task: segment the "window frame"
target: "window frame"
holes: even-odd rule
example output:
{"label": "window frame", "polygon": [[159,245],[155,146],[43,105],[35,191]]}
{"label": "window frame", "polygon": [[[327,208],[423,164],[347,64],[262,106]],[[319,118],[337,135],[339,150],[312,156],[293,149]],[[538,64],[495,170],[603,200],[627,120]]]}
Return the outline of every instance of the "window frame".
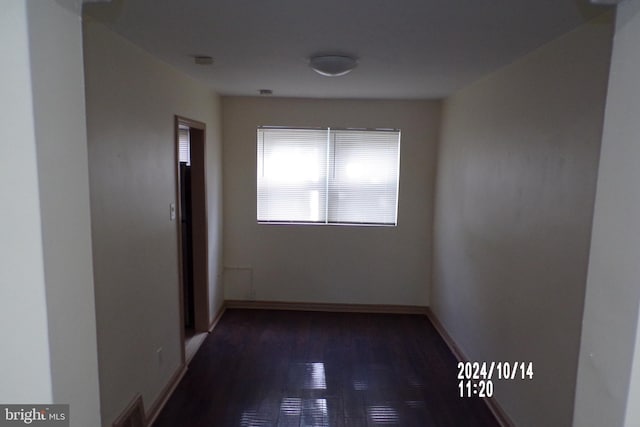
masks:
{"label": "window frame", "polygon": [[[314,225],[327,226],[385,227],[397,227],[399,222],[399,199],[401,163],[401,148],[402,130],[397,128],[353,128],[331,127],[306,127],[284,126],[258,126],[256,132],[256,178],[256,209],[255,216],[257,225],[301,225],[310,226]],[[394,222],[350,221],[330,221],[329,217],[331,193],[329,173],[337,165],[335,160],[327,161],[324,179],[326,183],[325,188],[325,218],[317,221],[307,220],[269,220],[259,219],[260,193],[260,179],[259,175],[260,165],[260,132],[265,130],[322,131],[327,132],[327,158],[335,154],[335,143],[334,132],[387,132],[397,134],[397,158],[395,168],[396,173],[395,184]]]}

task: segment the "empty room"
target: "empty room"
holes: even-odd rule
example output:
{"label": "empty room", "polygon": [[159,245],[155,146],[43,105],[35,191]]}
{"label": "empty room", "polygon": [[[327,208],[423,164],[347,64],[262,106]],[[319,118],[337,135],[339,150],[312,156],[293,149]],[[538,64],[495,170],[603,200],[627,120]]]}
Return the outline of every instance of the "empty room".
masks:
{"label": "empty room", "polygon": [[0,424],[48,424],[28,414],[47,414],[71,427],[196,426],[391,426],[640,427],[640,167],[640,84],[640,0],[385,1],[215,0],[10,0],[0,15],[2,141],[0,192],[8,202],[1,221],[0,318]]}

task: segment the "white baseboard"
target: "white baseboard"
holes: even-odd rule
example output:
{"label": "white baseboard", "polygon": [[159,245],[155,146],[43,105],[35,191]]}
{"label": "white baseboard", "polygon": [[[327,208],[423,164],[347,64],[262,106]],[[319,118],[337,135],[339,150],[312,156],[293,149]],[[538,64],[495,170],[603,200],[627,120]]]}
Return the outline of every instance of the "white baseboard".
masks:
{"label": "white baseboard", "polygon": [[300,302],[264,301],[234,300],[227,300],[225,303],[225,308],[259,309],[278,310],[311,311],[338,312],[375,313],[404,314],[414,314],[427,315],[427,306],[389,305],[365,304],[316,303]]}

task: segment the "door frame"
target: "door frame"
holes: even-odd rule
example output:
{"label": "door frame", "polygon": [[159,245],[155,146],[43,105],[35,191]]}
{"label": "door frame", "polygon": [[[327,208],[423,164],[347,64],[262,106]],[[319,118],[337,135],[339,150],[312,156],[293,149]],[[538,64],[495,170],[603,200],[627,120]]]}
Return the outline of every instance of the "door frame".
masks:
{"label": "door frame", "polygon": [[179,156],[179,126],[189,127],[190,131],[192,214],[193,273],[194,299],[194,328],[196,332],[207,332],[209,328],[209,321],[210,317],[209,302],[208,230],[206,164],[206,123],[175,115],[174,120],[174,165],[176,188],[176,224],[178,244],[179,288],[180,337],[181,341],[181,357],[184,365],[186,359],[185,351],[184,290],[183,275],[182,228],[181,223],[182,215],[180,203],[181,197],[181,190]]}

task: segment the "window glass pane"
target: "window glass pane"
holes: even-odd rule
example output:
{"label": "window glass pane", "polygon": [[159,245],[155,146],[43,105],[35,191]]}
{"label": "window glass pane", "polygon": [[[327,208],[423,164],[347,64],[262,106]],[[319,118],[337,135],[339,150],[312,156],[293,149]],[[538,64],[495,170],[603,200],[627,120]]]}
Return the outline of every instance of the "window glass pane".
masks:
{"label": "window glass pane", "polygon": [[325,222],[326,216],[327,130],[294,129],[258,129],[257,157],[258,161],[257,174],[257,219],[261,221],[310,222]]}
{"label": "window glass pane", "polygon": [[259,128],[257,134],[257,219],[261,222],[302,222],[376,224],[395,225],[397,221],[400,131],[385,131],[273,128]]}
{"label": "window glass pane", "polygon": [[178,134],[179,138],[179,162],[184,162],[188,165],[190,165],[190,141],[189,128],[179,128]]}
{"label": "window glass pane", "polygon": [[333,163],[329,176],[329,221],[340,223],[365,223],[396,224],[399,154],[399,132],[381,131],[361,131],[337,130],[332,132],[332,142],[331,146]]}

